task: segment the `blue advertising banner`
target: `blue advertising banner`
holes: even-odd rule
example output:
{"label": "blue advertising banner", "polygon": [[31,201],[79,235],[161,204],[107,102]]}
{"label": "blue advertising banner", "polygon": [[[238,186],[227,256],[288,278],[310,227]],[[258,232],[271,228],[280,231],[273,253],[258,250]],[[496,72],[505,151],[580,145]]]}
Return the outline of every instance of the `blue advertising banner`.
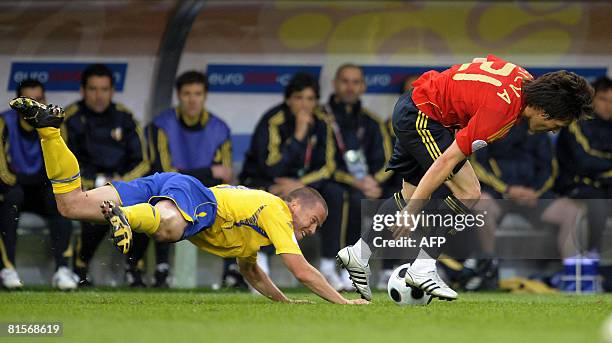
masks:
{"label": "blue advertising banner", "polygon": [[535,78],[543,74],[560,70],[566,70],[578,74],[585,78],[590,82],[592,82],[599,77],[607,75],[607,68],[603,67],[586,68],[578,67],[548,67],[544,68],[538,67],[525,67]]}
{"label": "blue advertising banner", "polygon": [[229,92],[252,93],[282,93],[290,78],[297,72],[304,72],[309,73],[318,80],[321,72],[321,66],[291,65],[239,65],[217,64],[211,64],[207,66],[207,71],[210,87],[210,92]]}
{"label": "blue advertising banner", "polygon": [[[11,67],[10,78],[8,84],[8,91],[15,91],[18,84],[22,81],[29,78],[37,80],[44,84],[47,91],[78,91],[80,87],[80,82],[81,72],[89,65],[96,62],[79,63],[67,62],[12,62]],[[112,71],[115,81],[115,90],[120,92],[123,91],[127,69],[127,63],[103,63]]]}
{"label": "blue advertising banner", "polygon": [[446,69],[450,66],[361,66],[364,72],[367,89],[367,93],[376,94],[400,94],[405,80],[410,77],[417,77],[423,73],[430,70],[436,70],[441,71]]}
{"label": "blue advertising banner", "polygon": [[[364,71],[367,88],[367,93],[374,94],[400,94],[405,80],[411,77],[417,77],[423,73],[430,70],[434,70],[443,71],[451,66],[369,66],[362,66]],[[525,67],[535,77],[545,73],[564,69],[578,74],[585,77],[590,83],[599,77],[607,74],[607,68],[603,67],[548,67],[544,68],[540,67],[533,67],[535,68]]]}

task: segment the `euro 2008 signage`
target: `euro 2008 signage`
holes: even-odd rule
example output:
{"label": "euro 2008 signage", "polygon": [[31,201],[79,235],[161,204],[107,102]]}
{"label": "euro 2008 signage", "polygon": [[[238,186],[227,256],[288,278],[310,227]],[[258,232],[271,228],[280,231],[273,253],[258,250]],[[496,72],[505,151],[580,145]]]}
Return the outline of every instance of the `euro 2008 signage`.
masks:
{"label": "euro 2008 signage", "polygon": [[[40,81],[45,87],[46,91],[78,91],[80,87],[80,80],[82,71],[90,64],[101,62],[12,62],[11,69],[8,85],[8,91],[15,91],[20,82],[26,79],[34,79]],[[127,70],[128,63],[103,63],[111,70],[113,74],[115,90],[119,92],[123,92]]]}
{"label": "euro 2008 signage", "polygon": [[319,79],[321,71],[321,66],[303,65],[269,65],[217,64],[211,64],[207,66],[207,71],[210,87],[210,92],[247,93],[282,93],[284,89],[293,75],[299,72],[303,72],[311,74],[315,79]]}

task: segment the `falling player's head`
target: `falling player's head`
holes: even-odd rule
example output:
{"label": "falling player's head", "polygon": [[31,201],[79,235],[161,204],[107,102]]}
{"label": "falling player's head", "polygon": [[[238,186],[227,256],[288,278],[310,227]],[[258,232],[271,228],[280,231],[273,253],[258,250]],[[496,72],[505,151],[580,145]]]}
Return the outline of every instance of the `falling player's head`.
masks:
{"label": "falling player's head", "polygon": [[316,231],[327,218],[328,210],[326,202],[320,194],[312,188],[308,187],[302,187],[289,193],[285,200],[292,214],[295,237],[299,240],[308,235],[313,235]]}
{"label": "falling player's head", "polygon": [[334,93],[337,101],[347,104],[352,105],[358,102],[361,96],[365,93],[366,87],[365,79],[363,71],[361,67],[355,64],[347,63],[340,66],[337,70],[333,81]]}
{"label": "falling player's head", "polygon": [[522,115],[529,120],[529,131],[536,132],[555,131],[570,124],[574,121],[588,117],[593,111],[592,105],[593,89],[583,77],[571,72],[563,70],[545,74],[532,81],[525,81],[523,87],[526,107]]}
{"label": "falling player's head", "polygon": [[179,103],[179,108],[181,113],[191,118],[199,118],[203,110],[207,95],[209,85],[207,75],[198,71],[188,71],[181,74],[176,80],[175,86]]}

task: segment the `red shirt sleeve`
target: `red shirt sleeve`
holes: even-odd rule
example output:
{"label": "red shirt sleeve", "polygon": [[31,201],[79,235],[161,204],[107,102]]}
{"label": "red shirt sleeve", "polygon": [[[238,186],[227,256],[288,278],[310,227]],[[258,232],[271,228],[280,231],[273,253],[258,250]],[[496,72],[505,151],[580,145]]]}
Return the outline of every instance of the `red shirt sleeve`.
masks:
{"label": "red shirt sleeve", "polygon": [[467,126],[461,129],[456,133],[455,138],[460,149],[465,156],[469,156],[475,151],[486,146],[496,140],[505,136],[514,124],[516,120],[510,119],[504,114],[494,110],[485,108],[480,109],[469,121]]}
{"label": "red shirt sleeve", "polygon": [[430,70],[430,71],[424,73],[416,80],[411,84],[415,88],[420,86],[439,75],[440,74],[439,72],[434,70]]}

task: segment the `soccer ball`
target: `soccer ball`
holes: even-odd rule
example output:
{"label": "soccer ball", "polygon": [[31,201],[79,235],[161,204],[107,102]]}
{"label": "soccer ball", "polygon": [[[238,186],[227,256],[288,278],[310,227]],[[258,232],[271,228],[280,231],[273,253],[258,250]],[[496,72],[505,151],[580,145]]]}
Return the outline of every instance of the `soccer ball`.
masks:
{"label": "soccer ball", "polygon": [[410,266],[410,264],[403,264],[394,270],[388,282],[388,294],[392,301],[401,306],[409,305],[424,306],[430,303],[432,299],[432,296],[419,289],[406,285],[404,278],[407,270]]}

